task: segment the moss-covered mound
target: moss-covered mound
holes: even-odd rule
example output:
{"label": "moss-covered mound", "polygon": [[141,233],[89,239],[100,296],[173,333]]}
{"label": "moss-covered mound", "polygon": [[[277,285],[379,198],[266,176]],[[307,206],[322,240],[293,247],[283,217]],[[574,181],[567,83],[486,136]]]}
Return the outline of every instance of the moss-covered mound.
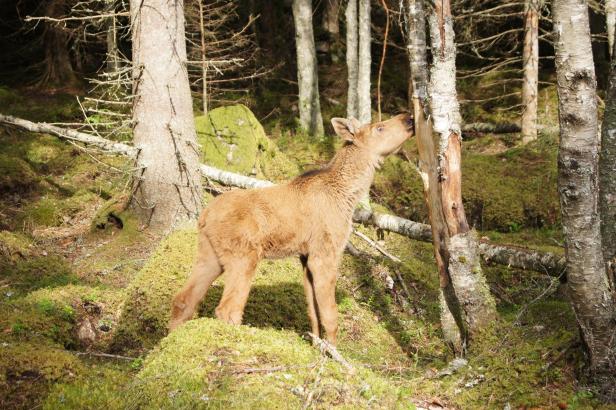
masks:
{"label": "moss-covered mound", "polygon": [[[192,230],[179,230],[165,239],[128,288],[121,317],[113,343],[114,349],[119,351],[148,349],[153,347],[167,332],[171,301],[174,295],[183,285],[189,274],[196,249],[196,232]],[[244,323],[252,326],[292,330],[300,334],[309,330],[309,326],[302,281],[302,273],[299,261],[288,259],[275,261],[262,261],[259,266],[244,314]],[[373,312],[370,305],[359,303],[343,289],[346,280],[342,279],[337,296],[340,313],[340,349],[352,357],[361,358],[379,363],[383,360],[390,362],[405,362],[407,358],[394,333],[400,328],[392,329],[386,321],[380,322],[377,317],[378,312]],[[201,306],[199,315],[213,317],[213,311],[221,297],[224,280],[223,276],[213,285]],[[346,264],[346,275],[352,275],[354,268]],[[364,343],[368,340],[374,341],[368,346]]]}
{"label": "moss-covered mound", "polygon": [[195,117],[198,140],[202,149],[202,161],[209,165],[248,175],[274,180],[283,180],[298,173],[298,167],[286,157],[266,135],[262,126],[251,111],[246,106],[239,104],[231,106],[217,108],[210,111],[207,115]]}
{"label": "moss-covered mound", "polygon": [[138,375],[129,392],[127,405],[132,408],[238,408],[242,409],[263,408],[275,408],[286,409],[299,408],[306,404],[319,408],[412,408],[409,391],[400,388],[394,382],[382,378],[367,370],[359,368],[357,375],[351,376],[334,361],[321,359],[319,351],[293,332],[257,329],[245,326],[232,326],[213,319],[199,319],[187,323],[162,341],[157,349],[146,358],[143,370]]}
{"label": "moss-covered mound", "polygon": [[32,408],[44,398],[47,391],[52,384],[61,381],[68,381],[74,378],[84,370],[76,357],[61,349],[40,344],[33,344],[21,342],[17,343],[10,343],[2,342],[0,346],[0,408],[12,409],[23,408]]}
{"label": "moss-covered mound", "polygon": [[17,340],[22,341],[26,340],[46,343],[50,342],[70,349],[92,347],[104,348],[117,319],[117,311],[122,298],[122,292],[80,285],[66,285],[66,286],[42,288],[31,292],[25,296],[0,306],[0,328],[4,329],[0,339],[11,341]]}

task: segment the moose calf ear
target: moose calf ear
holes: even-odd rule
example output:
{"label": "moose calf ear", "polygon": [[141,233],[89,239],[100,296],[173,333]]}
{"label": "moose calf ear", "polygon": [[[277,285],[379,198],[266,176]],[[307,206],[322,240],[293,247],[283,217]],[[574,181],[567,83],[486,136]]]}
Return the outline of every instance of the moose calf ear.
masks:
{"label": "moose calf ear", "polygon": [[332,118],[331,122],[333,126],[334,130],[338,136],[345,140],[350,142],[354,140],[355,136],[359,129],[359,122],[354,118],[347,119],[341,118]]}

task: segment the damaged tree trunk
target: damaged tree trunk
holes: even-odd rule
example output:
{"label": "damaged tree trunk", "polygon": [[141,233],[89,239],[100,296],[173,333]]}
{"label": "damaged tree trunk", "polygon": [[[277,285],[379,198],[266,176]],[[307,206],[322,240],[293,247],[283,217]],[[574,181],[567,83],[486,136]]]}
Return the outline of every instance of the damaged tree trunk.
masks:
{"label": "damaged tree trunk", "polygon": [[[445,279],[450,279],[459,305],[464,326],[462,334],[468,333],[470,338],[485,328],[496,319],[495,305],[479,263],[478,237],[475,231],[470,229],[465,216],[461,193],[461,121],[455,83],[456,78],[455,63],[456,50],[454,38],[453,23],[449,0],[436,1],[434,8],[428,17],[433,59],[429,81],[430,108],[434,131],[438,134],[438,149],[436,153],[431,153],[432,158],[438,158],[437,164],[431,166],[430,171],[435,175],[428,175],[429,180],[436,185],[430,188],[438,191],[440,203],[435,199],[430,201],[429,206],[439,208],[443,219],[442,226],[439,226],[439,240],[443,243],[447,253],[442,254],[449,276],[441,278],[441,288],[446,289]],[[456,315],[452,308],[454,300],[447,300],[450,310]]]}
{"label": "damaged tree trunk", "polygon": [[609,282],[601,244],[601,223],[598,212],[598,194],[599,190],[597,167],[599,152],[596,83],[592,52],[587,2],[578,0],[556,0],[553,5],[557,81],[559,101],[560,143],[558,158],[558,181],[567,263],[567,273],[570,298],[588,355],[588,372],[603,397],[612,401],[616,400],[616,385],[613,378],[616,373],[616,306],[614,300],[614,291]]}
{"label": "damaged tree trunk", "polygon": [[428,105],[428,72],[425,15],[425,10],[423,0],[406,0],[407,42],[407,49],[410,66],[412,90],[412,106],[415,122],[415,132],[419,155],[419,166],[424,188],[424,197],[428,209],[434,253],[439,276],[440,288],[439,300],[440,304],[441,325],[446,342],[450,345],[456,354],[463,354],[463,341],[461,317],[453,288],[449,278],[448,267],[449,255],[445,241],[447,234],[440,196],[437,167],[437,160],[432,125],[429,119]]}
{"label": "damaged tree trunk", "polygon": [[199,156],[186,63],[183,4],[181,0],[171,2],[164,0],[132,0],[130,5],[133,55],[133,95],[134,144],[139,151],[137,159],[138,170],[134,178],[132,204],[142,223],[157,229],[170,229],[182,220],[196,220],[202,208],[201,198],[202,194],[199,166]]}

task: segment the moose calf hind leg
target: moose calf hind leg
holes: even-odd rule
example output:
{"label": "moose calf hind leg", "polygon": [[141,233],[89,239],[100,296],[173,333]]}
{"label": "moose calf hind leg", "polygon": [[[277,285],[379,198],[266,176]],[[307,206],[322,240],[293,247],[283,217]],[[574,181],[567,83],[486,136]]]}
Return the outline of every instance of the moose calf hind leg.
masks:
{"label": "moose calf hind leg", "polygon": [[257,260],[256,256],[251,256],[240,259],[236,259],[224,265],[224,270],[226,276],[224,290],[219,304],[215,311],[217,318],[226,322],[237,325],[241,324],[244,310],[250,291],[257,264]]}

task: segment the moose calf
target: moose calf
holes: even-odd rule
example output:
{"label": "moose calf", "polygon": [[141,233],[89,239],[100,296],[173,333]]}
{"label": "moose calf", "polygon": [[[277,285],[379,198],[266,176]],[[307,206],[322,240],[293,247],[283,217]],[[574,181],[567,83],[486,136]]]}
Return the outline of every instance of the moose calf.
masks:
{"label": "moose calf", "polygon": [[359,200],[368,193],[375,172],[387,155],[397,152],[401,146],[413,134],[413,120],[410,115],[401,114],[389,120],[361,126],[356,119],[332,119],[334,130],[344,140],[344,144],[328,165],[321,169],[304,173],[286,184],[251,190],[235,190],[216,197],[202,213],[198,223],[198,252],[192,273],[186,284],[173,300],[169,329],[172,330],[192,317],[198,304],[204,297],[211,284],[222,272],[226,272],[225,287],[215,315],[220,319],[235,324],[240,324],[257,264],[262,258],[278,258],[299,255],[304,269],[304,285],[312,333],[319,336],[321,325],[324,330],[326,340],[335,345],[337,330],[337,307],[335,301],[335,287],[339,263],[352,228],[352,215]]}

